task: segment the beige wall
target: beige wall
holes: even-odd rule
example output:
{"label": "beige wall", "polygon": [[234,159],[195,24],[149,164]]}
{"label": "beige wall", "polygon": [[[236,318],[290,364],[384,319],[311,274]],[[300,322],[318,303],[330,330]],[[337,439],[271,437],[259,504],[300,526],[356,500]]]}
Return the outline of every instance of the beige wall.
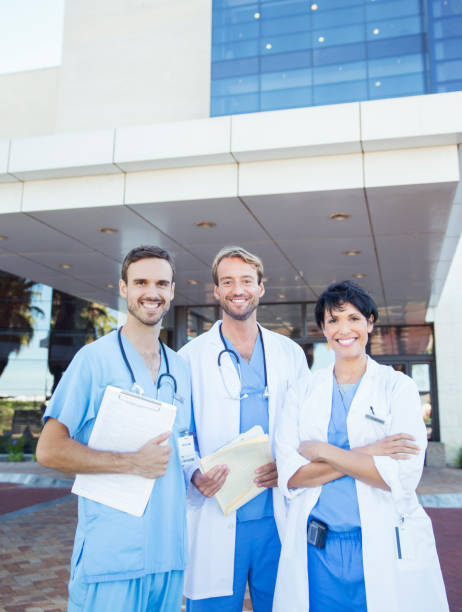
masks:
{"label": "beige wall", "polygon": [[211,33],[211,0],[92,0],[67,0],[65,12],[62,65],[55,69],[38,70],[0,76],[0,137],[31,136],[56,132],[71,132],[176,120],[209,117]]}
{"label": "beige wall", "polygon": [[446,446],[446,455],[448,463],[453,464],[458,451],[462,446],[462,359],[461,355],[462,335],[462,237],[461,237],[437,308],[435,310],[435,338],[440,424],[441,440]]}

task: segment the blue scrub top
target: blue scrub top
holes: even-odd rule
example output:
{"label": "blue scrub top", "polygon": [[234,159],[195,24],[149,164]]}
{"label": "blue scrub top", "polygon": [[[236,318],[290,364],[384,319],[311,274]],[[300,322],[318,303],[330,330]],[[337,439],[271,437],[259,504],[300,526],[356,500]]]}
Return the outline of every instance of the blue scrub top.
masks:
{"label": "blue scrub top", "polygon": [[[319,498],[311,513],[310,518],[315,518],[327,524],[332,531],[348,531],[361,526],[355,479],[349,476],[345,476],[336,480],[324,484]],[[328,443],[346,450],[350,449],[346,422],[350,408],[360,381],[344,391],[343,398],[334,374],[333,375],[333,388],[331,416],[328,429]]]}
{"label": "blue scrub top", "polygon": [[[249,364],[240,356],[241,382],[241,395],[248,395],[240,401],[240,433],[244,433],[256,425],[260,425],[265,433],[269,434],[268,398],[264,397],[265,384],[264,367],[264,354],[260,336],[259,334]],[[254,520],[273,515],[273,506],[272,491],[268,489],[262,489],[262,493],[237,510],[237,521],[243,521]],[[225,338],[226,347],[239,354],[229,340]],[[238,368],[235,359],[231,358],[238,372]]]}
{"label": "blue scrub top", "polygon": [[[190,428],[191,413],[190,392],[190,377],[187,365],[178,355],[166,347],[171,373],[175,376],[182,401],[176,400],[177,413],[169,445],[173,447],[165,477],[157,478],[143,517],[136,517],[79,496],[79,514],[71,570],[81,557],[84,581],[91,582],[129,579],[152,573],[184,569],[187,559],[186,518],[186,486],[177,447],[178,434]],[[62,378],[45,412],[44,421],[51,416],[67,426],[71,438],[87,445],[107,384],[129,390],[133,384],[120,352],[116,332],[111,333],[84,347],[77,353]],[[156,386],[141,356],[126,338],[122,337],[125,350],[137,383],[142,387],[146,396],[156,397]],[[171,404],[173,395],[171,386],[164,376],[157,398]],[[159,375],[166,371],[166,365],[162,355]]]}

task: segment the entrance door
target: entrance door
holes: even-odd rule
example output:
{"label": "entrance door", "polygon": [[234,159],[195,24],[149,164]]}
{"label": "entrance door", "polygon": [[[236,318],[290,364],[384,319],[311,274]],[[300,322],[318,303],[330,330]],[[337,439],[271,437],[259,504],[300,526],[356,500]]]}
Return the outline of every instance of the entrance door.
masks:
{"label": "entrance door", "polygon": [[416,383],[418,388],[421,401],[422,411],[422,415],[427,428],[428,439],[434,441],[439,441],[439,431],[436,404],[436,378],[434,368],[434,362],[419,356],[406,356],[405,358],[396,356],[377,356],[373,358],[380,363],[390,365],[396,370],[404,373],[412,378]]}

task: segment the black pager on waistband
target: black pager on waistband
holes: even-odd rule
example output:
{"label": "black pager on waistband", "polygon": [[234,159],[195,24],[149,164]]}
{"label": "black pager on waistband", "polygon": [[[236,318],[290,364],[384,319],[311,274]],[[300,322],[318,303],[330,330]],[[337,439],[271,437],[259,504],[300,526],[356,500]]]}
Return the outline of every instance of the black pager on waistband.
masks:
{"label": "black pager on waistband", "polygon": [[324,523],[313,518],[308,524],[307,533],[307,539],[308,543],[320,549],[324,548],[328,529],[327,525]]}

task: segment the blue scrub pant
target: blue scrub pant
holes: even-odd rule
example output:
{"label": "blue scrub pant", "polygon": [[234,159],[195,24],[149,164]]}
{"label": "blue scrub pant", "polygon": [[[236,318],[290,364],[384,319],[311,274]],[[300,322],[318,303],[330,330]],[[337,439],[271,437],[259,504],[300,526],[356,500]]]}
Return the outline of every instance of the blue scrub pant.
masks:
{"label": "blue scrub pant", "polygon": [[345,532],[328,531],[325,548],[320,549],[308,543],[309,606],[310,612],[367,612],[362,555],[361,528]]}
{"label": "blue scrub pant", "polygon": [[150,611],[161,612],[180,612],[182,603],[183,583],[183,571],[174,571],[150,574],[134,579],[93,583],[83,583],[79,578],[77,569],[76,574],[69,583],[69,591],[68,612],[146,612]]}
{"label": "blue scrub pant", "polygon": [[273,516],[236,523],[235,557],[234,566],[233,595],[196,600],[187,600],[186,607],[187,612],[242,612],[246,586],[248,579],[253,609],[254,612],[271,612],[280,551],[280,542]]}

